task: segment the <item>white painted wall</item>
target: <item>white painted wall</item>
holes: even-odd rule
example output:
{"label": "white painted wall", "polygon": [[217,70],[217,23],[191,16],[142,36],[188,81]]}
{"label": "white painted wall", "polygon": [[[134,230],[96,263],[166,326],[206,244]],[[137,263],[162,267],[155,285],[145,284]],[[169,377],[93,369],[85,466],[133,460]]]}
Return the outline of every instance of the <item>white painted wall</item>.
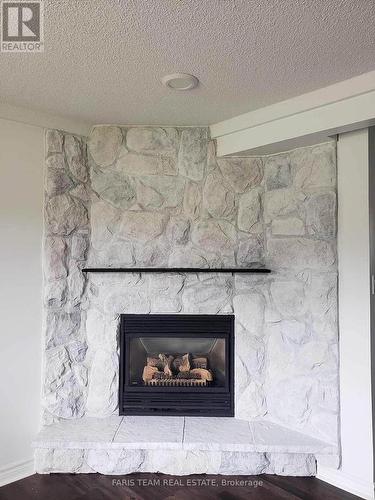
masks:
{"label": "white painted wall", "polygon": [[28,108],[8,104],[4,102],[0,102],[0,118],[8,120],[33,125],[47,129],[56,129],[65,130],[78,135],[88,136],[91,128],[94,124],[81,121],[74,120]]}
{"label": "white painted wall", "polygon": [[338,237],[339,272],[339,313],[341,425],[342,461],[341,469],[337,471],[319,468],[319,477],[342,488],[367,498],[374,498],[373,483],[373,460],[371,390],[370,325],[369,260],[369,213],[368,190],[368,130],[365,129],[340,135],[338,146]]}
{"label": "white painted wall", "polygon": [[42,306],[41,302],[42,284],[41,254],[43,218],[42,208],[43,196],[44,131],[42,127],[37,127],[0,119],[0,485],[32,473],[32,451],[30,444],[38,429],[40,416]]}

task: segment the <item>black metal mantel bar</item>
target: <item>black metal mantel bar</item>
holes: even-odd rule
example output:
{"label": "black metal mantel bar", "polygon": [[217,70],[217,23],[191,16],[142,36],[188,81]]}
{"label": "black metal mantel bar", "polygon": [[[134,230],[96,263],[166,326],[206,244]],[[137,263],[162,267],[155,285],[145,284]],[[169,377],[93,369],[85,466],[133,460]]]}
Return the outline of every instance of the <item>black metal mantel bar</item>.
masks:
{"label": "black metal mantel bar", "polygon": [[239,273],[255,273],[266,274],[271,272],[271,269],[261,268],[184,268],[182,267],[176,268],[138,267],[130,267],[128,268],[83,268],[81,272],[87,273],[91,272],[96,273],[106,273],[110,272],[123,273],[232,273],[230,274]]}

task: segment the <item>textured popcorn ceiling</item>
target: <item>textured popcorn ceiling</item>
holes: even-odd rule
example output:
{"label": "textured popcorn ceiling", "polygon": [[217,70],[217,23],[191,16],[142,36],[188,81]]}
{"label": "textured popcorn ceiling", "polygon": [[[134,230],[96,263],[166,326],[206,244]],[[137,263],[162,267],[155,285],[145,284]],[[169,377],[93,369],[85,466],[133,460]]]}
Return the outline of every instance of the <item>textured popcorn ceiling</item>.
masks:
{"label": "textured popcorn ceiling", "polygon": [[[90,123],[115,123],[192,125],[209,124],[375,69],[375,4],[372,0],[95,0],[45,0],[45,54],[0,54],[0,101],[86,120]],[[202,81],[200,88],[188,93],[174,93],[161,85],[160,76],[177,71],[192,72]]]}

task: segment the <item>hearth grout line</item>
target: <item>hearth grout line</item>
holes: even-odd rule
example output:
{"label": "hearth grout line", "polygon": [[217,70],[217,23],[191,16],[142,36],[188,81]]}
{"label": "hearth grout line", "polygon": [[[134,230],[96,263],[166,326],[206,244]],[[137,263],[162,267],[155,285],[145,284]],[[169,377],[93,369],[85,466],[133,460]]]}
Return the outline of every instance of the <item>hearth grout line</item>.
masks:
{"label": "hearth grout line", "polygon": [[250,432],[253,442],[253,445],[255,445],[255,438],[252,426],[250,421],[248,421],[248,425]]}
{"label": "hearth grout line", "polygon": [[113,443],[115,439],[116,438],[119,431],[121,425],[124,419],[124,417],[122,416],[119,424],[113,437],[111,442]]}
{"label": "hearth grout line", "polygon": [[185,434],[185,426],[186,418],[184,415],[183,420],[183,425],[182,440],[182,445],[184,444]]}

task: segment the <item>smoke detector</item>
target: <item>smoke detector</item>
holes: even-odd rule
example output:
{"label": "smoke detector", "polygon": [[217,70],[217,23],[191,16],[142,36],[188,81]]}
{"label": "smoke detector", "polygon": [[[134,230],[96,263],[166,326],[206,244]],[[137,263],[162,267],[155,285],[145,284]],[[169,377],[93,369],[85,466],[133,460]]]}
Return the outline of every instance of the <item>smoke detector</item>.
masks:
{"label": "smoke detector", "polygon": [[176,74],[165,75],[161,80],[165,86],[174,90],[183,91],[190,90],[198,86],[199,80],[194,76],[189,74],[181,73],[174,73]]}

